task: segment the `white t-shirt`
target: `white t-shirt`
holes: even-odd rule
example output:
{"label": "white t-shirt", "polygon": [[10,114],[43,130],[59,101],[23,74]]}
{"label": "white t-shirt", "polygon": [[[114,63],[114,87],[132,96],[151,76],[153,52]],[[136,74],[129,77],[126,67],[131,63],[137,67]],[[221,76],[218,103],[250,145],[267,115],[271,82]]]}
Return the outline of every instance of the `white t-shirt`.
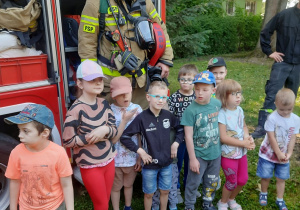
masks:
{"label": "white t-shirt", "polygon": [[[299,133],[300,123],[300,118],[296,115],[293,112],[289,118],[285,118],[279,115],[277,111],[276,110],[271,114],[269,115],[266,122],[264,127],[266,131],[272,131],[275,133],[275,137],[278,144],[279,148],[283,153],[287,153],[288,144],[289,144],[292,135],[294,134],[298,134]],[[278,159],[270,144],[268,137],[268,135],[266,135],[262,143],[260,148],[259,155],[262,158],[275,163],[281,163]]]}
{"label": "white t-shirt", "polygon": [[[223,124],[226,125],[226,132],[228,136],[235,138],[242,141],[244,136],[244,129],[243,131],[244,123],[244,113],[241,107],[239,105],[236,110],[227,110],[229,109],[224,110],[223,108],[220,110],[218,118],[218,122]],[[224,157],[232,159],[239,159],[246,154],[247,154],[247,149],[243,147],[241,147],[231,146],[226,144],[222,144],[221,149],[222,153],[222,157]]]}
{"label": "white t-shirt", "polygon": [[[119,142],[121,141],[117,141],[117,143],[113,146],[117,149],[117,154],[114,160],[115,160],[115,167],[127,167],[134,166],[136,163],[137,154],[124,147],[125,146]],[[116,121],[117,128],[120,124],[122,117],[122,113],[123,108],[115,105],[111,103],[111,108],[114,114]],[[142,112],[142,108],[137,104],[130,103],[130,105],[126,108],[126,112],[130,111],[136,108],[138,108],[138,109],[135,116],[133,116],[131,120],[126,124],[125,128],[129,127],[128,126],[133,120],[136,116]],[[137,135],[133,135],[131,139],[137,146],[138,144],[138,140]]]}

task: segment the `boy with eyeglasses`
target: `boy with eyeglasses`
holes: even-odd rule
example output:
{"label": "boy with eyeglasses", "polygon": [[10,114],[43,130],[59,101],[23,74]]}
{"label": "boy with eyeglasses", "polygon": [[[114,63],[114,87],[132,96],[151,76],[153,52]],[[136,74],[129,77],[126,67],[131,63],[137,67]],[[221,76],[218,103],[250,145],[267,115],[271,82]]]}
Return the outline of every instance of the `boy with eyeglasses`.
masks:
{"label": "boy with eyeglasses", "polygon": [[[198,68],[193,64],[185,64],[179,69],[178,76],[178,81],[180,85],[180,89],[179,89],[171,95],[168,101],[169,109],[181,122],[182,115],[184,111],[192,102],[195,98],[194,89],[193,91],[194,86],[192,82],[193,82],[194,78],[199,72]],[[184,140],[178,147],[177,157],[178,161],[177,162],[178,172],[177,193],[177,197],[178,203],[183,203],[183,199],[181,195],[180,188],[180,172],[182,168],[183,162],[184,160],[184,171],[183,184],[185,189],[186,180],[188,172],[188,163],[189,159],[188,154],[186,150],[186,144]],[[197,191],[197,197],[201,196],[200,192]]]}
{"label": "boy with eyeglasses", "polygon": [[[183,140],[183,128],[180,124],[179,120],[170,112],[163,109],[164,105],[167,103],[168,95],[168,89],[165,83],[161,81],[155,81],[150,84],[147,96],[146,97],[149,104],[149,108],[145,110],[135,118],[129,126],[124,131],[120,139],[121,143],[130,150],[139,154],[143,162],[142,173],[145,210],[150,210],[151,208],[153,195],[157,188],[160,190],[160,209],[167,210],[168,195],[172,184],[171,180],[172,174],[172,170],[171,165],[173,160],[177,155],[177,149],[179,145]],[[139,148],[131,139],[131,137],[136,134],[141,134],[142,138],[142,148]],[[170,137],[172,127],[176,132],[175,141],[171,146]]]}

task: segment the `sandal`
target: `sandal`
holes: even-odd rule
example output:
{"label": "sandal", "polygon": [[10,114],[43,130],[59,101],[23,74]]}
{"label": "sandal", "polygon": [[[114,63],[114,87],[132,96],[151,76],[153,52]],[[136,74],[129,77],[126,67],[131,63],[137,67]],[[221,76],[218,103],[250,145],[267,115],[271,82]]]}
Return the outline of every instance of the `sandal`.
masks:
{"label": "sandal", "polygon": [[280,201],[276,200],[276,204],[279,208],[279,210],[288,210],[288,209],[284,201]]}
{"label": "sandal", "polygon": [[219,202],[217,204],[218,210],[228,210],[228,204],[226,203],[222,203],[220,199]]}
{"label": "sandal", "polygon": [[260,193],[259,198],[259,202],[261,206],[266,206],[267,204],[267,194],[265,194],[265,195]]}
{"label": "sandal", "polygon": [[228,204],[229,208],[232,210],[242,210],[241,204],[240,206],[235,200],[229,200],[227,204]]}

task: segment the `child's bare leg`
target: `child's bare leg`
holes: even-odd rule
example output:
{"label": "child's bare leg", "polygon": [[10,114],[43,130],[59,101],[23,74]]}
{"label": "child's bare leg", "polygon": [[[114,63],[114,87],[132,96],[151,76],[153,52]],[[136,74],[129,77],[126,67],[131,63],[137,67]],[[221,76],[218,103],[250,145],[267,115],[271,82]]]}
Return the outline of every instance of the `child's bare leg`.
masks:
{"label": "child's bare leg", "polygon": [[282,199],[283,199],[283,197],[285,189],[285,180],[277,178],[276,179],[276,184],[277,194],[277,198]]}
{"label": "child's bare leg", "polygon": [[120,195],[120,191],[113,191],[112,189],[111,194],[111,199],[112,205],[114,210],[119,210]]}
{"label": "child's bare leg", "polygon": [[145,210],[151,210],[152,202],[152,198],[154,194],[155,193],[150,194],[146,194],[145,192],[144,197],[144,202]]}
{"label": "child's bare leg", "polygon": [[263,178],[261,178],[261,192],[266,193],[267,193],[268,188],[270,180],[270,177],[269,179]]}
{"label": "child's bare leg", "polygon": [[132,186],[130,187],[125,187],[124,185],[124,192],[125,202],[125,206],[129,206],[127,207],[131,206],[132,196],[133,192],[133,188]]}
{"label": "child's bare leg", "polygon": [[235,198],[241,190],[242,190],[243,186],[237,185],[237,186],[232,192],[229,198],[231,200],[235,199]]}
{"label": "child's bare leg", "polygon": [[231,197],[232,191],[227,190],[225,186],[226,185],[223,186],[222,195],[221,202],[223,203],[227,203],[229,199],[230,195]]}
{"label": "child's bare leg", "polygon": [[167,206],[168,200],[169,190],[160,190],[160,210],[167,210]]}

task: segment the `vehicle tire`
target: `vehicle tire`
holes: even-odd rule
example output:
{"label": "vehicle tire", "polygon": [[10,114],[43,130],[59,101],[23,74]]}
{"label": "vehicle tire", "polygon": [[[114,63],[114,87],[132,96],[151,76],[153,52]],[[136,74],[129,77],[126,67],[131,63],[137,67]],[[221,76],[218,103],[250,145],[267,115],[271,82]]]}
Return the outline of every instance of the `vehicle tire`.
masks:
{"label": "vehicle tire", "polygon": [[19,144],[19,142],[13,138],[3,133],[0,133],[0,181],[0,209],[2,210],[6,209],[9,205],[9,181],[10,180],[5,177],[5,173],[9,157],[11,151],[15,146]]}

